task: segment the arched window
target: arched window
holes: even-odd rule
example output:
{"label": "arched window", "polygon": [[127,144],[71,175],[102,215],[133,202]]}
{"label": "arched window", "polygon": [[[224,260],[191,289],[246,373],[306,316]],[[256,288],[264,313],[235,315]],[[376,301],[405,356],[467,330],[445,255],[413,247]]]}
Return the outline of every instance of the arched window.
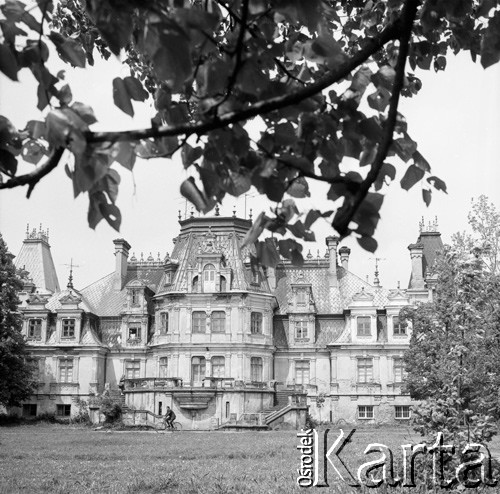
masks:
{"label": "arched window", "polygon": [[203,292],[214,292],[215,288],[216,270],[214,264],[208,264],[204,266],[203,275]]}
{"label": "arched window", "polygon": [[198,276],[196,276],[193,278],[192,285],[192,292],[195,293],[199,292],[199,283]]}
{"label": "arched window", "polygon": [[191,373],[192,378],[192,382],[201,382],[205,376],[206,370],[206,361],[204,357],[192,357],[192,363],[191,367],[192,375]]}
{"label": "arched window", "polygon": [[226,292],[227,290],[227,285],[226,278],[224,276],[220,276],[220,291],[222,292]]}
{"label": "arched window", "polygon": [[211,369],[212,377],[218,377],[220,378],[225,377],[225,358],[221,356],[215,356],[211,358]]}

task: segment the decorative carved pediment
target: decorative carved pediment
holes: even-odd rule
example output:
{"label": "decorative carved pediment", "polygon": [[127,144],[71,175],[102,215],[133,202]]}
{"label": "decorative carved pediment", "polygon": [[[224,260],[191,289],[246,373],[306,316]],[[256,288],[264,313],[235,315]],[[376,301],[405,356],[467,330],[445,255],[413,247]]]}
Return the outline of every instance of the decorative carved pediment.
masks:
{"label": "decorative carved pediment", "polygon": [[77,304],[82,301],[82,299],[74,293],[70,292],[70,293],[60,298],[59,301],[62,305]]}
{"label": "decorative carved pediment", "polygon": [[374,295],[370,293],[366,292],[364,287],[362,287],[361,291],[357,293],[353,296],[353,301],[373,301],[374,297]]}
{"label": "decorative carved pediment", "polygon": [[44,305],[48,302],[49,296],[44,294],[35,293],[31,295],[30,295],[27,301],[29,305]]}

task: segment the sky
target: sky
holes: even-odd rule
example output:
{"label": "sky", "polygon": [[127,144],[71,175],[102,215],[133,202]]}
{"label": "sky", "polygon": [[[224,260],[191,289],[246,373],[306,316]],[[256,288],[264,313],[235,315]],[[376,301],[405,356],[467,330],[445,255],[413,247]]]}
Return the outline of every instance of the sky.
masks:
{"label": "sky", "polygon": [[[448,194],[435,191],[429,208],[423,203],[420,183],[407,193],[398,186],[406,167],[398,164],[396,182],[384,190],[386,195],[381,212],[382,218],[375,234],[379,247],[375,255],[363,251],[352,237],[342,242],[351,248],[350,271],[373,282],[375,257],[379,258],[380,281],[386,288],[407,287],[410,271],[409,244],[417,240],[419,222],[423,216],[426,223],[437,218],[444,242],[449,242],[452,234],[467,228],[467,216],[472,198],[484,193],[500,208],[500,67],[500,63],[484,71],[480,64],[472,63],[467,53],[456,57],[450,55],[446,71],[437,73],[419,71],[415,74],[422,79],[423,87],[418,96],[401,100],[400,112],[407,118],[409,135],[419,144],[418,149],[431,165],[433,173],[447,182]],[[27,226],[49,228],[52,252],[61,287],[66,286],[71,259],[75,267],[73,274],[75,287],[79,290],[114,270],[114,238],[125,238],[138,258],[172,251],[172,240],[179,232],[178,211],[185,217],[186,205],[179,192],[180,183],[188,176],[179,158],[137,161],[132,174],[123,168],[118,168],[122,178],[117,204],[121,210],[123,219],[119,234],[103,220],[94,231],[87,224],[87,196],[73,197],[72,185],[61,165],[38,184],[29,200],[25,199],[26,187],[0,191],[0,231],[13,254],[19,253]],[[136,114],[133,120],[112,104],[112,78],[129,74],[117,59],[107,62],[97,60],[93,68],[73,69],[52,57],[48,65],[55,72],[64,67],[75,100],[90,104],[94,109],[98,121],[93,130],[116,130],[148,127],[153,112],[150,104],[135,104]],[[36,88],[32,75],[23,70],[17,84],[0,74],[0,112],[21,129],[30,119],[40,119],[40,112],[36,108]],[[317,243],[304,243],[304,254],[325,255],[325,237],[336,233],[326,221],[318,221],[314,227]],[[324,184],[312,184],[310,197],[300,207],[332,208],[327,200]],[[252,188],[246,199],[246,217],[252,207],[254,216],[270,206]],[[238,216],[245,217],[245,199],[228,197],[221,209],[221,215],[232,215],[235,207]],[[26,172],[32,170],[33,165],[22,164],[19,171]]]}

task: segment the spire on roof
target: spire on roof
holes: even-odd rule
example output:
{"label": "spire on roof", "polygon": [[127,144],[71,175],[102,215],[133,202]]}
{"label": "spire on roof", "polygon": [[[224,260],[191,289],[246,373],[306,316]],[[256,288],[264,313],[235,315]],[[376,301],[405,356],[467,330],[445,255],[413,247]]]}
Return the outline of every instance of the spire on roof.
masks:
{"label": "spire on roof", "polygon": [[215,209],[215,216],[220,216],[220,211],[219,206],[220,205],[216,204]]}
{"label": "spire on roof", "polygon": [[381,261],[385,260],[385,258],[381,258],[375,257],[377,258],[371,258],[375,260],[375,264],[374,281],[374,286],[378,287],[382,286],[380,285],[379,272],[379,261]]}
{"label": "spire on roof", "polygon": [[78,265],[74,265],[73,262],[72,258],[71,257],[70,264],[65,264],[65,265],[70,267],[69,275],[68,279],[67,288],[71,290],[72,289],[74,289],[73,280],[73,268],[75,267],[79,267]]}

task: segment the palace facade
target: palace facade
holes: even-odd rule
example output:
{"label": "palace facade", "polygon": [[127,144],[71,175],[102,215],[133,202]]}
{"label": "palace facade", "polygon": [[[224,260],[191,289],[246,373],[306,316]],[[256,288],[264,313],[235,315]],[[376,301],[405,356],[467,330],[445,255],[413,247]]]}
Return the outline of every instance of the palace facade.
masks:
{"label": "palace facade", "polygon": [[283,259],[276,268],[252,270],[249,249],[240,245],[252,222],[241,218],[216,216],[182,219],[171,257],[142,259],[130,255],[131,246],[123,239],[114,240],[115,270],[84,289],[75,289],[71,279],[61,291],[51,253],[48,234],[41,230],[28,232],[15,262],[24,282],[20,308],[24,318],[23,330],[38,365],[38,390],[18,411],[28,417],[46,412],[64,416],[76,415],[81,399],[91,404],[103,393],[118,397],[124,405],[124,419],[132,423],[154,423],[169,405],[186,429],[204,429],[241,424],[274,427],[286,421],[296,428],[303,425],[306,407],[317,421],[381,423],[409,419],[411,398],[402,393],[403,370],[402,356],[409,343],[410,330],[398,321],[401,307],[430,299],[435,282],[430,269],[442,243],[435,224],[421,230],[417,242],[409,246],[411,265],[408,289],[385,289],[376,279],[373,285],[350,272],[350,248],[339,246],[337,237],[328,237],[325,257],[308,256],[300,268]]}

